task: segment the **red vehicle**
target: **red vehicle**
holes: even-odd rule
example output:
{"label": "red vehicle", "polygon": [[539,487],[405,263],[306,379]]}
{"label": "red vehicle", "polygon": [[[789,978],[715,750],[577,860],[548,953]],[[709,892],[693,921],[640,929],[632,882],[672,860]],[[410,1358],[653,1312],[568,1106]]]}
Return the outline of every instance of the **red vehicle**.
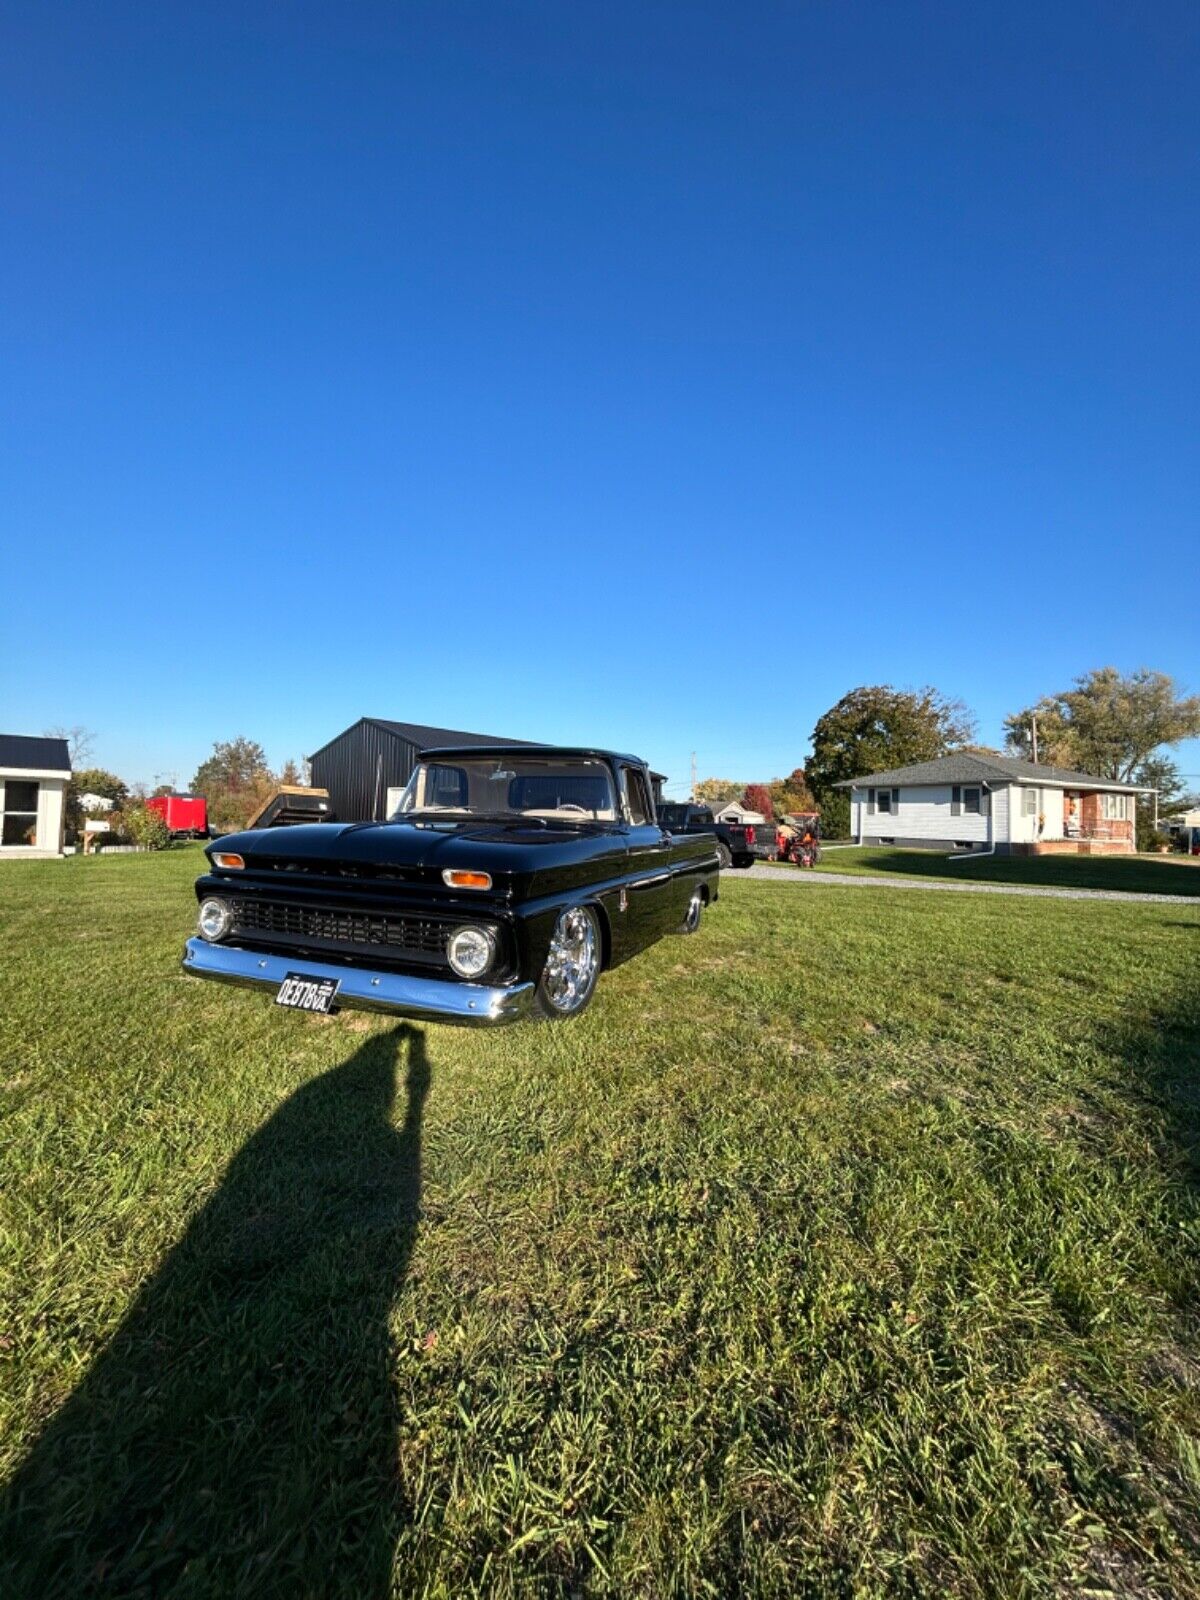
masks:
{"label": "red vehicle", "polygon": [[173,837],[208,837],[208,827],[206,799],[202,796],[171,794],[152,797],[146,801],[146,808],[159,814],[165,822]]}
{"label": "red vehicle", "polygon": [[819,814],[813,813],[797,814],[795,827],[789,837],[780,836],[778,860],[791,862],[798,866],[811,868],[816,866],[820,859],[820,829]]}

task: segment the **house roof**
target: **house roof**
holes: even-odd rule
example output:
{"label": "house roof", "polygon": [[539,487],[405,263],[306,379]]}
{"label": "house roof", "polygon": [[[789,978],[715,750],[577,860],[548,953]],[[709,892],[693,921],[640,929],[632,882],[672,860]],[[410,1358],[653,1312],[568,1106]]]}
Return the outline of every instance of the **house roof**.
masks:
{"label": "house roof", "polygon": [[0,768],[70,774],[71,766],[67,739],[55,737],[40,737],[0,734]]}
{"label": "house roof", "polygon": [[834,784],[837,788],[958,783],[1015,783],[1060,785],[1136,793],[1147,792],[1142,786],[1122,783],[1081,772],[1009,757],[955,753],[930,761],[866,775]]}

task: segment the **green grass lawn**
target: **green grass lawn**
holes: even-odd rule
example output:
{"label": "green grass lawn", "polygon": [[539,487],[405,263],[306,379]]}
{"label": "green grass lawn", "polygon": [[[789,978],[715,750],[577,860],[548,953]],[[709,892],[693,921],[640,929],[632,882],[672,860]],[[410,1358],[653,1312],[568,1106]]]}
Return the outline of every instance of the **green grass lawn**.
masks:
{"label": "green grass lawn", "polygon": [[1200,1596],[1200,1215],[1195,1158],[1200,1058],[1200,908],[811,888],[802,896],[730,875],[699,937],[671,940],[604,980],[592,1011],[572,1025],[483,1033],[281,1013],[259,996],[184,979],[177,969],[199,854],[190,850],[0,868],[0,1297],[0,1593],[7,1597],[540,1596]]}
{"label": "green grass lawn", "polygon": [[850,874],[885,874],[936,879],[1165,894],[1200,897],[1200,858],[1153,855],[1114,857],[1055,856],[1021,857],[948,858],[946,852],[868,846],[859,848],[824,847],[819,869]]}

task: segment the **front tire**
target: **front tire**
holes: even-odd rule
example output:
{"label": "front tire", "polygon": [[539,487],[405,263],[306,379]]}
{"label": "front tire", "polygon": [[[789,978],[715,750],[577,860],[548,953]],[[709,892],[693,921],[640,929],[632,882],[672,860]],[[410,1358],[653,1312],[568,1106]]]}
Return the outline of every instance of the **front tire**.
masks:
{"label": "front tire", "polygon": [[534,1013],[537,1019],[549,1021],[561,1021],[580,1015],[591,1002],[599,976],[602,958],[601,930],[596,912],[590,906],[573,906],[560,913],[555,923],[545,964],[535,992]]}

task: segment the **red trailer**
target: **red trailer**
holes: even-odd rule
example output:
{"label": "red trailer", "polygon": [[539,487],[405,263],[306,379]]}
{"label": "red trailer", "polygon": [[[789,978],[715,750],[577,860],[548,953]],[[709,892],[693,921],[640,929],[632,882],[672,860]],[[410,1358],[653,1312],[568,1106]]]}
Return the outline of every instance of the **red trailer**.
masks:
{"label": "red trailer", "polygon": [[205,797],[182,794],[171,794],[152,797],[146,801],[147,809],[158,813],[164,820],[173,837],[208,837],[207,807]]}

